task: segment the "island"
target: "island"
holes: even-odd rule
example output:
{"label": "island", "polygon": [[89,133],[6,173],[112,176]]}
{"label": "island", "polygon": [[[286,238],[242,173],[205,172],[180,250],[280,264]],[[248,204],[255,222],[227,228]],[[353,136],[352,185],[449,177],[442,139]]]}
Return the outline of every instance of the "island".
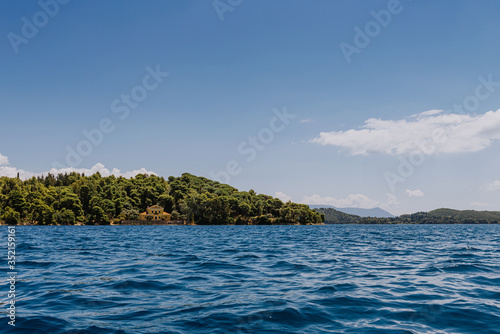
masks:
{"label": "island", "polygon": [[0,223],[8,225],[111,225],[125,224],[152,225],[273,225],[302,225],[323,224],[323,216],[306,205],[283,201],[268,195],[258,194],[253,190],[241,191],[231,186],[187,173],[179,177],[170,176],[166,179],[157,175],[139,174],[132,178],[109,176],[104,178],[98,172],[90,176],[74,172],[62,174],[33,177],[24,181],[18,178],[0,177]]}

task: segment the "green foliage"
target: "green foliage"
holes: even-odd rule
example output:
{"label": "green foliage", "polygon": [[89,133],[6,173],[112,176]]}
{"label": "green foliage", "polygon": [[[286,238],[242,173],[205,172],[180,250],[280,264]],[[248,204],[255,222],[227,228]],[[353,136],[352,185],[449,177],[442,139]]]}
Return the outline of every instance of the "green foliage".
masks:
{"label": "green foliage", "polygon": [[178,220],[180,217],[180,215],[178,211],[177,210],[173,210],[171,214],[171,220]]}
{"label": "green foliage", "polygon": [[27,204],[26,202],[24,193],[20,190],[14,189],[16,190],[13,190],[8,194],[9,202],[11,206],[15,211],[19,212],[21,216],[24,216],[25,212],[27,208]]}
{"label": "green foliage", "polygon": [[63,225],[68,224],[72,225],[76,223],[76,220],[75,215],[72,210],[67,209],[63,209],[60,211],[55,212],[54,217],[53,216],[55,224]]}
{"label": "green foliage", "polygon": [[119,216],[120,219],[123,220],[138,220],[139,218],[139,211],[135,209],[128,209],[126,208],[122,210]]}
{"label": "green foliage", "polygon": [[166,212],[171,212],[174,210],[175,200],[174,202],[174,197],[164,193],[159,196],[158,203],[161,207],[163,207]]}
{"label": "green foliage", "polygon": [[5,222],[6,224],[11,225],[16,225],[19,223],[20,219],[20,213],[9,207],[6,207],[2,216],[2,218]]}
{"label": "green foliage", "polygon": [[324,222],[328,224],[348,224],[359,223],[361,219],[361,217],[355,215],[351,215],[337,210],[332,208],[322,208],[320,209],[316,209],[316,211],[320,213],[324,218]]}
{"label": "green foliage", "polygon": [[124,220],[135,220],[139,218],[139,213],[145,211],[148,206],[158,204],[171,214],[171,220],[184,219],[197,224],[211,225],[216,224],[322,224],[322,217],[307,206],[290,202],[284,203],[277,198],[257,193],[253,190],[246,192],[218,182],[186,173],[179,177],[169,177],[168,181],[160,176],[141,174],[129,179],[113,176],[103,177],[98,173],[88,176],[75,173],[44,176],[23,181],[16,178],[0,177],[0,210],[3,220],[12,224],[23,223],[48,224],[108,224],[115,219]]}
{"label": "green foliage", "polygon": [[92,211],[88,216],[89,218],[87,223],[90,224],[101,224],[105,223],[109,221],[104,210],[99,206],[94,206]]}
{"label": "green foliage", "polygon": [[115,176],[103,177],[98,173],[87,177],[77,173],[69,173],[32,178],[24,181],[17,178],[0,177],[0,218],[8,224],[32,223],[39,224],[108,224],[113,220],[137,220],[140,212],[144,212],[148,206],[158,204],[171,214],[171,220],[184,219],[196,224],[320,224],[324,222],[332,224],[449,224],[462,223],[471,224],[500,222],[500,211],[484,211],[441,209],[428,212],[419,212],[392,218],[382,218],[362,217],[346,214],[331,208],[312,210],[306,205],[289,202],[285,203],[278,199],[253,191],[241,191],[228,185],[186,173],[179,177],[170,176],[167,180],[155,175],[140,174],[130,179]]}
{"label": "green foliage", "polygon": [[[240,191],[230,186],[186,173],[179,178],[169,177],[170,193],[174,200],[175,207],[183,217],[198,224],[210,225],[216,224],[321,224],[321,216],[306,205],[291,203],[284,203],[280,200],[263,194],[257,194],[253,189],[248,192]],[[267,218],[259,218],[263,216]]]}
{"label": "green foliage", "polygon": [[463,210],[443,209],[445,208],[431,211],[428,214],[434,217],[438,217],[441,219],[447,219],[460,221],[466,223],[491,223],[500,222],[500,211],[485,211]]}
{"label": "green foliage", "polygon": [[361,217],[344,213],[331,208],[322,208],[315,211],[325,215],[325,223],[330,224],[491,224],[500,223],[500,212],[496,211],[453,210],[454,209],[439,209],[428,212],[420,212],[402,215],[398,217],[388,218]]}

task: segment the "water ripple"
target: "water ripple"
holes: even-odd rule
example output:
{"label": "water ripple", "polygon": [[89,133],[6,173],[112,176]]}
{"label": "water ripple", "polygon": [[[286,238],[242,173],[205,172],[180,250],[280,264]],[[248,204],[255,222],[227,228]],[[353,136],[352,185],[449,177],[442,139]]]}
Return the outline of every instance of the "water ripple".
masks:
{"label": "water ripple", "polygon": [[[336,225],[332,226],[89,226],[17,227],[17,269],[19,276],[16,285],[16,327],[1,325],[4,333],[113,333],[117,334],[142,333],[381,333],[500,333],[500,260],[499,253],[500,225],[437,225],[419,226],[397,225]],[[3,290],[0,295],[2,317],[6,323],[7,295]],[[4,229],[1,244],[6,248]]]}

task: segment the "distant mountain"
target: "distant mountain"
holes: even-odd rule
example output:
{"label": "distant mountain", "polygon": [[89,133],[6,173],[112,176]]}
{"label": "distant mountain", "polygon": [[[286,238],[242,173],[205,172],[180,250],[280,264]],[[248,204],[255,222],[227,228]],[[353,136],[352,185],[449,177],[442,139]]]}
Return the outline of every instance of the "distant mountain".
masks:
{"label": "distant mountain", "polygon": [[389,218],[396,217],[388,212],[378,207],[370,209],[356,208],[339,208],[329,205],[309,205],[310,209],[328,208],[332,208],[338,211],[352,215],[363,217]]}

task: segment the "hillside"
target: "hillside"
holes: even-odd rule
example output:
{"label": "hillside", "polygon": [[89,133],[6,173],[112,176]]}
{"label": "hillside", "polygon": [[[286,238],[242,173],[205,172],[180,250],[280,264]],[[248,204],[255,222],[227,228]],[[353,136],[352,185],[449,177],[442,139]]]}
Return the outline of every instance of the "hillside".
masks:
{"label": "hillside", "polygon": [[25,181],[16,178],[0,177],[0,219],[9,224],[22,224],[57,225],[82,223],[87,224],[104,224],[124,220],[135,220],[147,207],[157,204],[163,207],[167,213],[171,213],[171,218],[185,220],[192,223],[205,225],[226,224],[322,224],[322,218],[320,214],[310,209],[306,204],[284,203],[277,198],[262,194],[257,194],[253,191],[241,191],[228,185],[186,173],[179,177],[170,176],[167,180],[155,175],[140,174],[130,179],[115,176],[103,177],[98,173],[88,176],[75,173],[32,178]]}
{"label": "hillside", "polygon": [[348,214],[337,210],[333,208],[319,208],[314,210],[320,213],[320,214],[324,214],[324,220],[326,224],[353,224],[360,223],[362,218],[358,216]]}
{"label": "hillside", "polygon": [[454,219],[465,222],[470,221],[471,223],[484,221],[485,222],[500,221],[500,211],[486,211],[464,210],[458,210],[443,208],[428,212],[429,215],[441,218],[447,218]]}
{"label": "hillside", "polygon": [[500,211],[482,211],[466,210],[438,209],[428,212],[420,212],[388,218],[361,217],[344,213],[332,208],[314,209],[319,213],[325,215],[325,223],[328,224],[493,224],[500,223]]}
{"label": "hillside", "polygon": [[352,215],[363,217],[368,217],[387,218],[396,217],[388,212],[378,207],[373,208],[369,209],[348,207],[344,208],[339,208],[329,205],[309,205],[310,209],[331,208],[336,210],[347,214]]}

